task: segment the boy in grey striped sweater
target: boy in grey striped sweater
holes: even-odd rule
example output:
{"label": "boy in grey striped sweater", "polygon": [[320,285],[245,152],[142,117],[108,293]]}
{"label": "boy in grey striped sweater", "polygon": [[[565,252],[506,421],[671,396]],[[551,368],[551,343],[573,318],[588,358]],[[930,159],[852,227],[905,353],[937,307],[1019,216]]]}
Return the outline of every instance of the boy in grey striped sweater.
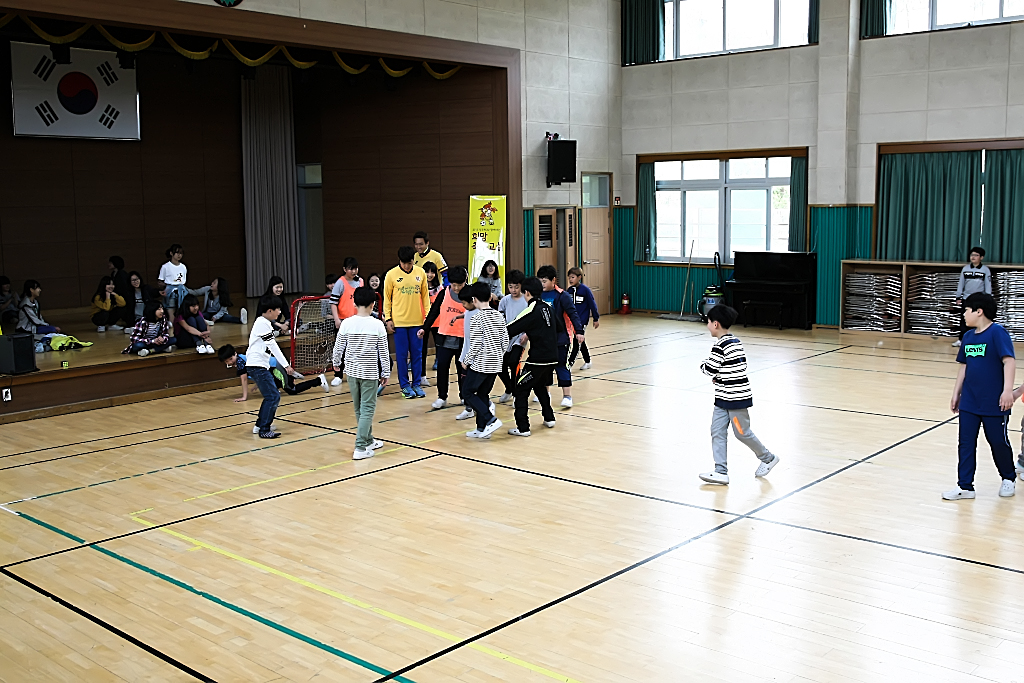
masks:
{"label": "boy in grey striped sweater", "polygon": [[464,351],[463,366],[466,370],[463,388],[463,394],[468,408],[474,410],[477,428],[466,433],[468,438],[488,439],[503,423],[490,412],[490,392],[503,365],[505,351],[510,343],[504,315],[489,306],[491,291],[486,283],[478,282],[469,287],[476,310],[469,325],[466,336],[469,341]]}
{"label": "boy in grey striped sweater", "polygon": [[730,422],[736,437],[754,453],[761,461],[755,473],[755,477],[764,477],[779,463],[779,457],[771,453],[758,439],[750,428],[750,422],[747,409],[752,406],[752,392],[747,375],[746,359],[742,342],[728,331],[739,315],[729,306],[720,304],[709,310],[707,327],[712,336],[716,338],[710,357],[701,364],[702,372],[711,377],[715,392],[715,405],[711,429],[713,456],[715,464],[715,471],[699,474],[700,478],[707,483],[725,485],[729,483],[727,463],[727,441]]}

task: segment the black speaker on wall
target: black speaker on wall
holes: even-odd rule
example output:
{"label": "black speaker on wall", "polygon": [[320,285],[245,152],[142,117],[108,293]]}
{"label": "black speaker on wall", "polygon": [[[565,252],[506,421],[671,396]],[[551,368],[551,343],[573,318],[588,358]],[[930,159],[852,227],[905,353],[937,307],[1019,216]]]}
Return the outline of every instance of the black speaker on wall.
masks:
{"label": "black speaker on wall", "polygon": [[0,374],[14,375],[37,371],[35,362],[34,339],[33,334],[23,333],[0,335]]}
{"label": "black speaker on wall", "polygon": [[577,182],[576,167],[577,140],[547,140],[547,187],[565,182],[572,183]]}

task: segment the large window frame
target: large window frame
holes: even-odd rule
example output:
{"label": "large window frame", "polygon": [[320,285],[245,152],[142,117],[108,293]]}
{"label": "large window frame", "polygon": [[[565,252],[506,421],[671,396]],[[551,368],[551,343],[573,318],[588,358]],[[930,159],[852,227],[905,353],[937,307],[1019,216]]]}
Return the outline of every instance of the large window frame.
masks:
{"label": "large window frame", "polygon": [[783,0],[773,0],[774,9],[773,20],[773,42],[760,45],[737,48],[728,48],[728,7],[731,0],[722,0],[722,38],[721,43],[722,49],[697,53],[680,54],[680,28],[679,24],[680,4],[688,0],[664,0],[666,34],[671,21],[671,31],[672,37],[671,44],[666,40],[664,47],[665,61],[670,61],[718,55],[774,49],[786,47],[797,47],[810,44],[808,39],[801,43],[782,45],[781,9]]}
{"label": "large window frame", "polygon": [[1018,14],[1006,15],[1004,10],[1008,0],[998,0],[999,10],[999,16],[994,18],[973,20],[968,21],[939,24],[938,5],[940,0],[927,0],[928,6],[928,25],[927,29],[899,31],[894,30],[892,15],[886,17],[886,35],[904,35],[912,33],[928,32],[976,26],[990,25],[1024,20],[1024,10]]}
{"label": "large window frame", "polygon": [[[717,248],[723,264],[732,264],[732,192],[738,190],[766,190],[765,225],[765,251],[771,251],[772,235],[772,188],[782,186],[791,187],[791,175],[784,177],[767,175],[762,178],[728,178],[728,162],[742,159],[790,157],[807,157],[807,148],[783,148],[739,152],[638,155],[637,164],[642,163],[672,161],[719,161],[719,174],[716,180],[683,180],[682,168],[679,180],[655,180],[655,192],[678,191],[680,210],[680,256],[664,256],[658,253],[658,235],[657,222],[652,237],[652,258],[649,263],[668,265],[686,264],[689,260],[686,218],[686,191],[718,190],[718,233]],[[713,262],[713,256],[693,256],[693,264],[709,264]]]}

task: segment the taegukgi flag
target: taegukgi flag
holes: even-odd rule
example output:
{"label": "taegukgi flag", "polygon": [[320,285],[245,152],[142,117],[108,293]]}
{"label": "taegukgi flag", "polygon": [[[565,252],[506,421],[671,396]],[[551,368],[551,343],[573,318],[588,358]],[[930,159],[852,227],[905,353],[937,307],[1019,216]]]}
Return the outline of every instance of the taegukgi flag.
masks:
{"label": "taegukgi flag", "polygon": [[121,69],[115,52],[70,48],[71,64],[56,64],[49,46],[11,41],[14,126],[16,135],[140,140],[138,93],[134,69]]}

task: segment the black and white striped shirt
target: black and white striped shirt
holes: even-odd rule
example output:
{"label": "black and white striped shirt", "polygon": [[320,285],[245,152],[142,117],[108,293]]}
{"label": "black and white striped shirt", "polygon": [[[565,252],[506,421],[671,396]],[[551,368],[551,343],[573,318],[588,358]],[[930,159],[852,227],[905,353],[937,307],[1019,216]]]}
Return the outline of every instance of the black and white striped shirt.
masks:
{"label": "black and white striped shirt", "polygon": [[333,354],[333,361],[336,368],[344,368],[345,374],[350,377],[365,380],[378,380],[390,376],[391,364],[386,328],[379,320],[369,316],[354,315],[343,320],[337,334]]}
{"label": "black and white striped shirt", "polygon": [[710,357],[701,364],[701,371],[712,378],[715,390],[715,405],[726,410],[737,410],[752,407],[752,390],[747,377],[747,368],[745,352],[741,341],[729,332],[718,339],[712,349]]}
{"label": "black and white striped shirt", "polygon": [[496,374],[501,372],[504,355],[505,351],[509,344],[509,338],[505,321],[504,315],[498,311],[490,308],[477,311],[470,322],[469,347],[465,357],[465,364],[474,371],[485,374]]}

